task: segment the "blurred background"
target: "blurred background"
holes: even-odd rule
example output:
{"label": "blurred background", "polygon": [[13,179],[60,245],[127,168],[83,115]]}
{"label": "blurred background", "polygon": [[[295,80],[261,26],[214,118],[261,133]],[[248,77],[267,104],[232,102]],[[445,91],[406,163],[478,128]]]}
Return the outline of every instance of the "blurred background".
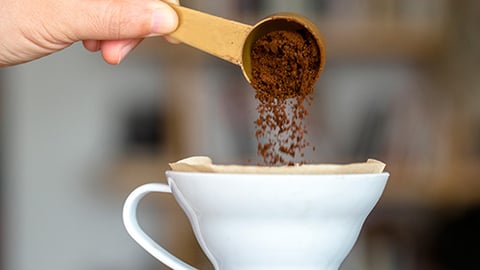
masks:
{"label": "blurred background", "polygon": [[[210,155],[216,163],[257,163],[253,121],[256,117],[254,92],[244,79],[238,67],[183,45],[170,45],[160,37],[147,40],[118,67],[104,64],[99,55],[87,52],[78,44],[64,51],[28,64],[0,69],[1,127],[2,134],[1,215],[1,267],[6,270],[63,269],[77,270],[166,269],[129,238],[121,221],[121,209],[127,194],[140,184],[148,182],[165,182],[164,173],[170,162],[192,155]],[[480,76],[480,2],[473,0],[236,0],[213,1],[184,0],[186,6],[251,24],[272,13],[282,11],[298,12],[312,19],[323,32],[327,48],[327,65],[316,86],[315,98],[308,121],[309,139],[317,149],[306,154],[311,162],[353,162],[374,158],[384,161],[391,176],[383,197],[367,220],[358,242],[343,265],[341,270],[440,269],[480,269]],[[212,269],[196,243],[186,218],[169,195],[152,195],[142,201],[138,217],[145,230],[174,254],[201,269]]]}

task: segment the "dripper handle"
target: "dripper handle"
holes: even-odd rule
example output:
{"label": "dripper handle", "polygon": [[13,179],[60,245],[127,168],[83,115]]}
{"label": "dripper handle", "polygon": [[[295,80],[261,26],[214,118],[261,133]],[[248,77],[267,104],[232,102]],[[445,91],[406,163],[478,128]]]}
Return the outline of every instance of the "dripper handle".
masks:
{"label": "dripper handle", "polygon": [[253,27],[249,25],[226,19],[174,4],[169,4],[177,13],[179,17],[179,23],[178,27],[170,36],[186,44],[223,59],[238,65],[242,65],[242,51],[245,39]]}
{"label": "dripper handle", "polygon": [[123,210],[123,221],[126,229],[130,236],[143,248],[154,257],[169,267],[176,270],[194,270],[196,269],[174,256],[159,245],[146,234],[141,228],[138,223],[137,216],[137,208],[140,201],[147,194],[152,192],[171,193],[171,189],[168,185],[160,183],[149,183],[136,188],[126,199]]}

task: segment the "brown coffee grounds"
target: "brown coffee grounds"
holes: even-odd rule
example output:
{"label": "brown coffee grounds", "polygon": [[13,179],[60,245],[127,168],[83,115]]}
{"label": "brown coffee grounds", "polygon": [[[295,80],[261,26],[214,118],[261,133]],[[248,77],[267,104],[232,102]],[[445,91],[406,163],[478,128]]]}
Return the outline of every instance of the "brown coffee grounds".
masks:
{"label": "brown coffee grounds", "polygon": [[282,30],[268,33],[262,37],[253,45],[251,53],[252,69],[252,78],[251,83],[256,91],[255,96],[258,102],[257,110],[259,115],[255,122],[256,128],[256,136],[258,144],[257,152],[263,159],[265,165],[292,165],[296,163],[305,163],[304,159],[298,161],[298,157],[304,158],[304,149],[310,144],[305,137],[307,133],[305,119],[309,113],[308,109],[313,99],[314,84],[316,80],[321,61],[319,49],[313,36],[307,30],[291,31]]}

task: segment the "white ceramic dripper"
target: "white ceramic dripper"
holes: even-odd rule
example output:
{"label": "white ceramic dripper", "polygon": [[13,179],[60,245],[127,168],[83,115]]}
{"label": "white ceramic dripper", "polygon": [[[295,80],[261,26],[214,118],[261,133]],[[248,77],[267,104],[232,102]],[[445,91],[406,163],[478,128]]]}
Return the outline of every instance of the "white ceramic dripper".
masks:
{"label": "white ceramic dripper", "polygon": [[364,221],[379,199],[387,182],[388,173],[360,174],[248,174],[182,172],[167,171],[168,184],[153,183],[141,186],[131,193],[125,203],[123,217],[127,231],[141,246],[156,258],[173,269],[195,269],[171,254],[154,242],[139,226],[136,217],[136,210],[140,199],[150,192],[171,192],[188,217],[200,246],[216,269],[306,269],[337,270],[356,242]]}

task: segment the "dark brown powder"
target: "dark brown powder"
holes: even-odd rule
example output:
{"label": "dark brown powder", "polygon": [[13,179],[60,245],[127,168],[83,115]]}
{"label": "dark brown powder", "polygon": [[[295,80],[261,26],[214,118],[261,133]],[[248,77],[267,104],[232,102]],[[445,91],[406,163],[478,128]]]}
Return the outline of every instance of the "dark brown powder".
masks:
{"label": "dark brown powder", "polygon": [[304,159],[304,149],[310,144],[305,137],[307,133],[305,119],[309,113],[308,109],[313,99],[313,91],[321,61],[320,52],[313,36],[307,30],[291,31],[282,30],[268,33],[255,42],[251,52],[252,62],[252,78],[251,83],[256,91],[255,96],[258,102],[257,110],[259,115],[255,122],[256,128],[256,136],[258,144],[258,153],[263,159],[265,165],[291,165],[306,162],[297,158]]}

